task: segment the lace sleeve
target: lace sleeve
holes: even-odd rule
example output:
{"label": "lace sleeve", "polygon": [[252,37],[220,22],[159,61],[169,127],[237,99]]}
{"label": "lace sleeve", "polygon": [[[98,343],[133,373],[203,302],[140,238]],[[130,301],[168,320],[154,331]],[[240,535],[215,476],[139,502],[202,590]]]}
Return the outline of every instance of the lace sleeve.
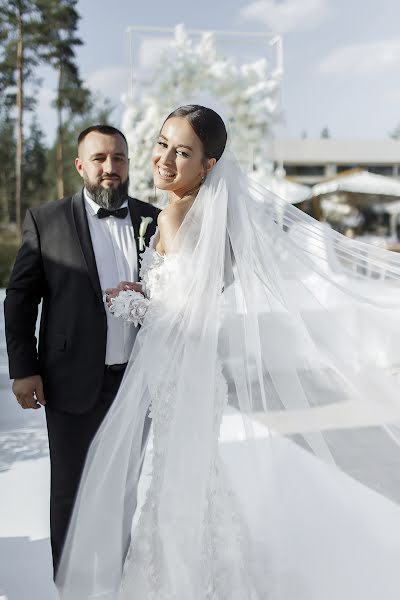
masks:
{"label": "lace sleeve", "polygon": [[130,290],[121,291],[117,297],[111,299],[111,305],[109,309],[113,316],[134,324],[135,327],[142,325],[145,317],[150,300],[143,295],[142,293]]}

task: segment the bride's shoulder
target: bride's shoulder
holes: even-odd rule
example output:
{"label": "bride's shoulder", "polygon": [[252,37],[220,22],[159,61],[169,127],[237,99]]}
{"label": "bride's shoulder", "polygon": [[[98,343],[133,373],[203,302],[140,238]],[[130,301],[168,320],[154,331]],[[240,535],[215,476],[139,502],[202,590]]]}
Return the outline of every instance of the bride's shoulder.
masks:
{"label": "bride's shoulder", "polygon": [[160,244],[164,252],[167,253],[172,244],[173,240],[183,221],[190,207],[186,203],[172,203],[162,210],[158,217],[157,223],[160,231]]}
{"label": "bride's shoulder", "polygon": [[162,210],[158,216],[158,225],[161,226],[164,224],[169,223],[176,221],[182,221],[186,214],[188,210],[186,203],[171,203],[166,207]]}
{"label": "bride's shoulder", "polygon": [[178,230],[182,223],[190,207],[186,203],[172,203],[162,210],[158,217],[157,223],[160,229],[162,235],[163,230],[167,230],[174,229]]}

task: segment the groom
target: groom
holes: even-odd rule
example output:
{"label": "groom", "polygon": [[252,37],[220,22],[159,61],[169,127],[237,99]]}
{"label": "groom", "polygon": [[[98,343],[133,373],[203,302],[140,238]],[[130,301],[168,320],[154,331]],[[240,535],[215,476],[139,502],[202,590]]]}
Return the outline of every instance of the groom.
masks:
{"label": "groom", "polygon": [[[128,147],[124,135],[114,127],[97,125],[84,130],[78,137],[78,156],[75,163],[85,187],[73,196],[44,204],[26,212],[22,242],[11,276],[5,300],[5,318],[10,377],[14,379],[13,391],[22,409],[37,409],[45,405],[51,463],[50,525],[54,570],[56,572],[88,447],[113,401],[120,385],[136,334],[134,327],[113,317],[105,307],[102,293],[120,281],[138,281],[139,231],[142,217],[151,217],[152,221],[144,235],[146,244],[155,230],[158,210],[147,203],[128,197]],[[38,306],[42,300],[42,309],[38,348],[35,334]]]}

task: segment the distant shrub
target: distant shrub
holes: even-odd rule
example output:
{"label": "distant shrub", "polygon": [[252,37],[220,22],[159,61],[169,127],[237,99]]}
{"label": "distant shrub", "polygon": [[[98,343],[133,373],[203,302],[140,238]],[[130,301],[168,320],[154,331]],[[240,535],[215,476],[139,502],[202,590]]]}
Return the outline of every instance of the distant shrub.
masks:
{"label": "distant shrub", "polygon": [[15,260],[16,254],[20,244],[20,238],[16,231],[13,229],[0,228],[0,288],[3,288],[7,286],[10,274]]}

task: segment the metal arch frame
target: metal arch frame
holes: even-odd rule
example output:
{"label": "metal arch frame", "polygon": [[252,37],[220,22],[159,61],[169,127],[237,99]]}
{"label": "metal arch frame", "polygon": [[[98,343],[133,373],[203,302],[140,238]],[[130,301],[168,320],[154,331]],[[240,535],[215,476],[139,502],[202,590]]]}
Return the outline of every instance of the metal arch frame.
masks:
{"label": "metal arch frame", "polygon": [[[189,29],[185,31],[190,35],[202,35],[210,33],[220,37],[235,37],[242,38],[246,37],[251,38],[265,40],[269,46],[276,46],[276,66],[274,70],[283,78],[284,69],[283,48],[283,39],[281,35],[265,32],[253,32],[225,30]],[[134,54],[133,49],[134,33],[155,33],[174,34],[176,28],[172,27],[135,26],[128,26],[126,32],[128,43],[130,77],[129,88],[129,97],[133,97],[134,84],[133,77],[134,70],[133,59]],[[282,107],[282,86],[281,84],[280,95],[280,103]]]}

